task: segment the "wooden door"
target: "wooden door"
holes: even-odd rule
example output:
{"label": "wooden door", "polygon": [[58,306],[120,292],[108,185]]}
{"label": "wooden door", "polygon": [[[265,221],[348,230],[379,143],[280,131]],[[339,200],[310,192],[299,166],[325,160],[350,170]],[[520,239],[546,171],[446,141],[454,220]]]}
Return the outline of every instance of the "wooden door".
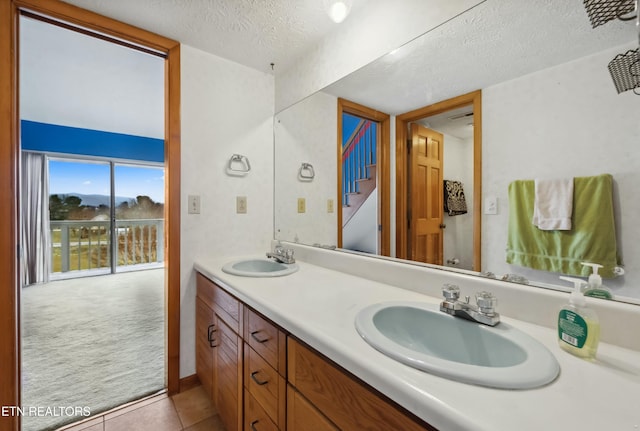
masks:
{"label": "wooden door", "polygon": [[443,265],[443,135],[439,133],[417,124],[411,124],[410,171],[410,248],[411,260],[438,265]]}

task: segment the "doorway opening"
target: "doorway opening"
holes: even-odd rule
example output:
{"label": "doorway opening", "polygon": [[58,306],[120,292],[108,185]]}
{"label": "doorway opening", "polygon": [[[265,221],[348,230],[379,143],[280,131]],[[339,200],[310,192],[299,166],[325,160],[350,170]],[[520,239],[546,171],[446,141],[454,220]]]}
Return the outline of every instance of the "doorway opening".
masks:
{"label": "doorway opening", "polygon": [[[180,46],[178,42],[59,1],[9,0],[0,4],[0,88],[0,110],[3,114],[0,118],[0,170],[0,199],[7,204],[0,206],[0,218],[5,222],[0,225],[0,249],[4,259],[0,260],[0,283],[7,288],[0,292],[0,315],[5,316],[0,323],[0,362],[5,372],[0,373],[0,404],[8,406],[22,406],[21,393],[22,386],[21,347],[21,270],[19,263],[21,245],[19,229],[21,199],[17,185],[21,174],[20,161],[20,126],[18,106],[18,74],[23,65],[18,62],[19,15],[26,11],[34,12],[43,17],[61,22],[70,22],[82,28],[100,32],[102,36],[165,55],[165,81],[164,92],[165,144],[164,148],[165,162],[165,263],[164,275],[165,285],[165,314],[166,368],[165,385],[170,395],[178,392],[180,385],[179,373],[180,329],[180,243],[179,239],[180,209]],[[15,431],[21,429],[21,416],[4,417],[4,426]]]}
{"label": "doorway opening", "polygon": [[389,229],[390,207],[389,169],[390,137],[390,116],[362,105],[342,99],[338,99],[338,126],[337,164],[338,204],[337,219],[338,247],[350,250],[390,256],[390,233]]}
{"label": "doorway opening", "polygon": [[[415,110],[396,117],[396,220],[396,253],[399,258],[477,271],[481,269],[481,167],[482,129],[481,90],[473,92]],[[450,200],[444,199],[448,193]]]}
{"label": "doorway opening", "polygon": [[22,430],[43,430],[73,422],[167,388],[166,301],[165,236],[171,216],[165,217],[165,150],[166,54],[136,48],[77,27],[25,11],[19,16],[20,76],[20,227],[22,251],[20,286],[21,308],[21,406],[73,406],[69,413],[54,415],[27,415],[22,418]]}

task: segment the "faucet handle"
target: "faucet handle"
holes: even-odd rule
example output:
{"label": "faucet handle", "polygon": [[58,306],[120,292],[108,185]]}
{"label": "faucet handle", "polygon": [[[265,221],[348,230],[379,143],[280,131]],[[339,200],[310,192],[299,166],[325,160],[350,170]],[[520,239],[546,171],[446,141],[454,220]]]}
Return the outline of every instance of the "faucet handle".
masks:
{"label": "faucet handle", "polygon": [[486,315],[491,316],[495,314],[495,309],[497,305],[497,299],[491,292],[481,291],[476,294],[476,303],[479,308],[481,313]]}
{"label": "faucet handle", "polygon": [[460,295],[460,290],[458,286],[456,285],[450,284],[446,283],[448,284],[443,284],[442,291],[442,293],[444,297],[447,301],[457,301]]}

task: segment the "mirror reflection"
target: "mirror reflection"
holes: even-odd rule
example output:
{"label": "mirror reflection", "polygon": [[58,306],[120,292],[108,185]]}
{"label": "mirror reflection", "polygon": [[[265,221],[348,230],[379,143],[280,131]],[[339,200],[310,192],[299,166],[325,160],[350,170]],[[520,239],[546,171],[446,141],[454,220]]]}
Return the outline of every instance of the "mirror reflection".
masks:
{"label": "mirror reflection", "polygon": [[[618,94],[607,66],[616,56],[638,48],[638,30],[632,23],[613,20],[594,29],[580,0],[536,2],[521,1],[505,2],[488,0],[426,34],[276,115],[275,134],[275,239],[329,247],[339,246],[342,187],[338,165],[341,156],[339,100],[344,100],[390,116],[389,149],[380,144],[376,148],[377,163],[384,162],[386,152],[389,182],[377,176],[375,193],[378,231],[374,234],[378,254],[412,260],[411,241],[402,242],[402,225],[411,230],[410,216],[402,205],[406,188],[407,165],[397,164],[403,133],[410,134],[410,129],[396,130],[397,121],[407,114],[479,90],[481,94],[481,115],[457,107],[410,120],[407,125],[415,124],[442,134],[444,143],[443,179],[462,184],[467,213],[453,216],[443,215],[443,246],[437,263],[447,269],[463,269],[562,290],[559,273],[506,263],[507,229],[509,222],[509,183],[540,178],[570,178],[611,174],[617,257],[626,274],[603,279],[618,300],[640,301],[640,230],[634,226],[635,213],[640,210],[634,190],[640,181],[640,157],[635,147],[640,135],[640,97],[629,91]],[[303,161],[313,164],[316,176],[311,182],[296,181],[297,170]],[[481,153],[471,152],[473,131],[479,132]],[[451,122],[467,127],[464,135]],[[388,235],[388,252],[381,246]],[[579,275],[588,277],[589,267]],[[301,212],[300,199],[305,202]]]}

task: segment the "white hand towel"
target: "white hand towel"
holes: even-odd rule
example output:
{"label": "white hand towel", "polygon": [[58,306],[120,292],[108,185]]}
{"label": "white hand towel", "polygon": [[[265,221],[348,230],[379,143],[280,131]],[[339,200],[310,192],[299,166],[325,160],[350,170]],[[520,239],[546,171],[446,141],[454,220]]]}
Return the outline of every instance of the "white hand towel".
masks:
{"label": "white hand towel", "polygon": [[535,179],[535,196],[533,218],[531,222],[541,230],[571,230],[572,225],[571,222],[573,202],[573,178],[567,178],[563,179]]}

